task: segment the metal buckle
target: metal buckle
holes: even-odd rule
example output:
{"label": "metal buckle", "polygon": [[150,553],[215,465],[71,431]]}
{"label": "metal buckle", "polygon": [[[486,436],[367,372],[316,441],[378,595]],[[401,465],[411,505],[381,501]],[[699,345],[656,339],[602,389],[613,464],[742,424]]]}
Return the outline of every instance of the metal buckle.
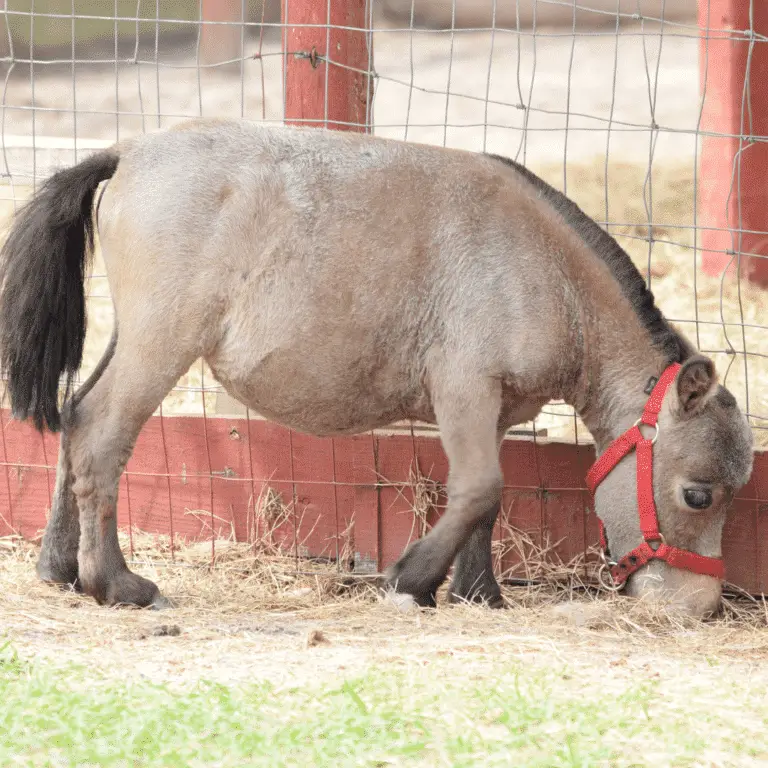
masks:
{"label": "metal buckle", "polygon": [[640,427],[641,424],[645,426],[651,427],[651,426],[655,429],[655,433],[650,441],[654,446],[659,436],[660,431],[658,424],[652,425],[645,423],[641,416],[633,425],[633,427]]}

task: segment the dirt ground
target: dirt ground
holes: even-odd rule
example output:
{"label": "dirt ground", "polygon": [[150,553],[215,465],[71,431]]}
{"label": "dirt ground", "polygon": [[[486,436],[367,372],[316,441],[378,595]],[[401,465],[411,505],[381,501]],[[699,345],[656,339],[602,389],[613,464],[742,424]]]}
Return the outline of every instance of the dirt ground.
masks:
{"label": "dirt ground", "polygon": [[299,573],[290,558],[256,557],[243,545],[217,541],[220,560],[214,569],[208,568],[209,545],[178,548],[176,564],[167,560],[167,551],[146,536],[131,567],[157,582],[176,607],[163,612],[100,608],[89,598],[39,583],[34,572],[37,547],[11,539],[0,539],[0,629],[22,656],[53,664],[78,663],[99,668],[106,676],[141,678],[184,686],[203,680],[231,683],[264,679],[283,684],[341,680],[361,674],[373,664],[428,661],[436,655],[475,658],[502,653],[540,663],[549,658],[578,668],[607,688],[621,689],[622,680],[647,668],[649,675],[714,674],[712,659],[727,663],[728,674],[757,676],[768,684],[768,609],[763,602],[740,600],[727,603],[722,617],[715,621],[685,623],[624,597],[578,593],[563,582],[505,589],[508,610],[496,611],[480,607],[439,605],[438,610],[403,612],[378,596],[373,586],[359,581],[349,584],[333,570],[304,563]]}

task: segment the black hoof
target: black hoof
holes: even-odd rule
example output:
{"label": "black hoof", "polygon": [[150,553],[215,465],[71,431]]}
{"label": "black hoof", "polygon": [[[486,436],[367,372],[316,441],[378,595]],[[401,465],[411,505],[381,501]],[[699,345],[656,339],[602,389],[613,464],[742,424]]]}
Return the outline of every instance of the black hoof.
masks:
{"label": "black hoof", "polygon": [[453,591],[449,591],[447,598],[448,603],[453,604],[469,603],[486,607],[493,609],[501,609],[506,608],[506,604],[500,593],[496,594],[482,594],[477,592],[473,592],[468,596],[464,596]]}
{"label": "black hoof", "polygon": [[436,593],[415,594],[402,587],[401,583],[396,578],[388,583],[381,591],[386,600],[392,603],[401,610],[405,611],[411,607],[426,608],[436,608]]}
{"label": "black hoof", "polygon": [[83,588],[84,592],[95,599],[101,605],[119,607],[127,607],[148,608],[154,610],[160,610],[172,608],[171,602],[161,594],[158,588],[153,582],[125,569],[112,576],[109,580],[105,579],[98,579],[90,583],[84,581]]}
{"label": "black hoof", "polygon": [[410,596],[415,604],[424,608],[436,608],[436,594],[445,577],[444,573],[435,574],[436,570],[429,555],[429,551],[424,549],[422,541],[418,541],[409,548],[403,555],[388,571],[386,575],[386,587],[398,594],[406,594]]}
{"label": "black hoof", "polygon": [[76,561],[73,565],[59,562],[55,562],[51,559],[46,557],[41,557],[36,564],[36,571],[38,576],[43,582],[61,587],[67,589],[73,589],[76,591],[81,591],[81,587],[79,581],[79,576],[78,567]]}
{"label": "black hoof", "polygon": [[448,597],[448,602],[452,604],[467,603],[482,605],[496,609],[505,607],[505,603],[501,594],[501,590],[494,577],[476,580],[470,584],[466,584],[461,580],[454,580],[449,590]]}

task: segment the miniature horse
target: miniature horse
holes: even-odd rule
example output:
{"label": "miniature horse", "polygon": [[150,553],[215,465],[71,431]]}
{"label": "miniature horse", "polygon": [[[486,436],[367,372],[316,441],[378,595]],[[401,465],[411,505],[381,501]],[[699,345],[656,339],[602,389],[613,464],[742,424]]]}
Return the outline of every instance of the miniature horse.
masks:
{"label": "miniature horse", "polygon": [[[202,356],[228,393],[269,420],[314,435],[352,434],[410,419],[437,424],[450,465],[447,509],[431,532],[408,548],[386,576],[392,594],[429,606],[454,563],[449,598],[501,604],[500,589],[492,571],[491,538],[501,499],[500,442],[510,426],[533,419],[548,401],[560,398],[574,407],[596,440],[599,458],[588,479],[610,548],[613,578],[633,595],[657,598],[699,617],[717,609],[722,591],[721,535],[728,504],[752,472],[752,434],[732,395],[718,383],[714,365],[666,322],[626,252],[572,202],[516,163],[494,156],[319,129],[275,128],[234,120],[197,120],[121,142],[51,176],[16,217],[0,256],[0,357],[14,416],[61,434],[55,496],[37,568],[44,581],[77,585],[101,604],[168,605],[155,584],[129,571],[118,544],[116,514],[118,483],[142,426],[188,367]],[[71,391],[86,336],[84,283],[97,230],[115,309],[114,335],[100,363],[78,391]],[[94,209],[95,192],[107,182]],[[67,388],[59,401],[62,374]]]}

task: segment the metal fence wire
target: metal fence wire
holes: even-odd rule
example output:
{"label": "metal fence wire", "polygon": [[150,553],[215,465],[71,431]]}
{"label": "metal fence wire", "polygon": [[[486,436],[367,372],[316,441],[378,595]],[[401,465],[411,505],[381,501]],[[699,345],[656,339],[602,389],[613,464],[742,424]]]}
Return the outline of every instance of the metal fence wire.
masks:
{"label": "metal fence wire", "polygon": [[[666,2],[539,0],[454,0],[450,2],[349,0],[363,23],[346,24],[337,0],[283,0],[283,8],[268,0],[5,0],[0,33],[0,62],[3,66],[0,206],[6,219],[49,173],[117,140],[199,116],[243,117],[268,123],[303,122],[300,116],[286,114],[286,63],[303,59],[325,80],[324,111],[307,122],[370,131],[376,135],[505,155],[520,161],[571,197],[619,241],[647,278],[662,310],[715,361],[722,378],[749,414],[759,448],[768,445],[768,336],[763,318],[764,289],[738,270],[708,269],[701,249],[721,266],[764,255],[767,233],[742,217],[742,204],[754,191],[743,186],[742,161],[765,150],[764,119],[749,75],[768,39],[756,29],[754,1],[747,0],[749,29],[735,29],[702,0],[698,6],[666,14]],[[142,437],[121,486],[121,506],[132,526],[168,517],[171,533],[218,531],[246,499],[245,536],[270,508],[274,488],[281,488],[295,515],[309,515],[310,523],[292,524],[290,538],[298,554],[307,524],[325,529],[329,556],[339,559],[345,546],[356,551],[346,508],[358,509],[355,494],[372,482],[356,476],[356,450],[377,459],[379,435],[367,435],[341,449],[338,441],[326,441],[327,453],[351,451],[346,478],[334,454],[319,481],[308,469],[317,459],[318,443],[286,431],[275,432],[225,394],[201,360],[177,384]],[[31,533],[33,502],[45,508],[47,500],[19,487],[24,473],[43,473],[50,494],[57,444],[24,431],[6,417],[2,425],[7,508],[2,514],[7,529]],[[536,456],[556,442],[590,444],[590,434],[568,406],[551,402],[534,424],[522,425],[510,439],[532,440]],[[88,283],[89,327],[81,379],[95,366],[112,332],[112,304],[99,253]],[[743,43],[747,72],[734,125],[712,126],[709,103],[720,98],[724,45]],[[341,69],[369,77],[374,92],[360,118],[346,122],[332,113],[327,82]],[[413,456],[388,479],[380,465],[375,483],[391,485],[396,500],[407,485],[411,508],[418,492],[440,494],[440,489],[423,485],[431,467],[413,464],[420,425],[393,428],[413,444]],[[707,140],[732,148],[729,174],[714,179],[703,175],[700,156]],[[259,477],[254,429],[274,438],[271,449],[280,453],[283,477]],[[351,30],[362,35],[368,58],[350,63],[334,36]],[[322,32],[318,47],[283,48],[298,28]],[[302,488],[327,486],[328,507],[302,503]],[[542,486],[541,472],[529,482],[508,477],[509,489],[535,494]],[[378,532],[376,562],[400,547]],[[313,20],[289,25],[292,9],[313,6]],[[583,493],[582,481],[562,482],[564,492]],[[247,490],[235,498],[223,486],[238,482]],[[239,444],[232,431],[246,423],[247,439]],[[191,454],[204,456],[203,467],[189,468]],[[193,473],[199,498],[187,497]],[[581,545],[591,537],[585,523]]]}

